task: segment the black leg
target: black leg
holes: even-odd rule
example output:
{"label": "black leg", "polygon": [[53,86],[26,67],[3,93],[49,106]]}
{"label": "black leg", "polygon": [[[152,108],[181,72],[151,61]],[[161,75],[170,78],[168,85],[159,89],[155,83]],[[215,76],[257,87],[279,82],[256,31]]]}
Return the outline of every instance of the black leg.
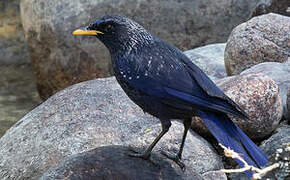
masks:
{"label": "black leg", "polygon": [[178,153],[177,154],[178,158],[180,159],[182,158],[182,154],[184,146],[185,141],[188,131],[191,126],[191,119],[189,120],[184,120],[184,131],[181,145]]}
{"label": "black leg", "polygon": [[185,166],[183,162],[181,162],[182,154],[184,146],[185,141],[187,134],[188,131],[191,126],[191,119],[188,119],[183,121],[184,125],[184,131],[181,145],[179,150],[177,154],[175,155],[162,151],[162,154],[169,158],[170,159],[174,161],[179,165],[182,170],[185,170]]}
{"label": "black leg", "polygon": [[[144,153],[138,153],[130,154],[130,156],[143,158],[144,159],[149,159],[150,157],[151,152],[160,139],[167,133],[171,125],[171,124],[170,120],[166,121],[162,121],[161,119],[162,129],[162,131],[161,132],[150,145]],[[137,152],[137,151],[130,149],[133,151]]]}

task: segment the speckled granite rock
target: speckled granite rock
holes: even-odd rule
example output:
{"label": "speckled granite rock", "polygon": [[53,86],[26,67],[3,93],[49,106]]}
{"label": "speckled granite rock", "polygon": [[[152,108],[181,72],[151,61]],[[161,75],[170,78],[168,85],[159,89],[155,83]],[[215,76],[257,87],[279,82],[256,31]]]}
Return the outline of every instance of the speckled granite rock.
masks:
{"label": "speckled granite rock", "polygon": [[0,65],[15,64],[19,65],[21,64],[25,64],[29,63],[28,51],[26,42],[25,41],[21,22],[20,15],[19,4],[20,0],[1,0],[0,3]]}
{"label": "speckled granite rock", "polygon": [[[261,149],[268,155],[269,159],[269,165],[271,165],[275,163],[279,163],[280,167],[274,170],[269,172],[264,178],[265,180],[268,179],[273,180],[271,179],[280,180],[286,180],[290,179],[290,173],[289,175],[290,169],[290,126],[288,125],[281,125],[283,126],[279,127],[271,137],[263,142],[262,141]],[[248,180],[248,177],[243,174],[232,174],[231,173],[230,178],[234,180],[236,179],[243,180]]]}
{"label": "speckled granite rock", "polygon": [[[74,85],[58,93],[50,98],[25,116],[10,129],[5,134],[0,140],[0,179],[20,179],[25,178],[34,179],[39,177],[49,168],[56,165],[63,158],[99,147],[113,145],[121,145],[125,147],[129,145],[144,146],[148,146],[161,130],[161,128],[158,120],[145,113],[131,101],[129,99],[121,89],[114,78],[108,78],[89,81]],[[216,154],[211,145],[198,135],[192,131],[188,136],[185,145],[183,157],[188,171],[193,171],[202,175],[205,172],[217,170],[223,167],[220,157]],[[174,121],[170,130],[158,144],[154,151],[163,150],[177,152],[183,133],[183,124]],[[173,168],[180,168],[172,161],[170,161]]]}
{"label": "speckled granite rock", "polygon": [[222,78],[227,76],[226,74],[224,62],[224,57],[225,43],[221,43],[217,44],[214,44],[208,45],[190,50],[184,52],[192,61],[194,63],[198,66],[213,80],[221,79]]}
{"label": "speckled granite rock", "polygon": [[285,62],[290,56],[290,17],[288,17],[276,14],[271,13],[269,14],[255,17],[245,23],[241,24],[234,29],[231,34],[227,42],[225,53],[225,60],[226,70],[228,75],[235,75],[252,66],[264,62]]}
{"label": "speckled granite rock", "polygon": [[89,79],[111,75],[108,51],[102,44],[95,39],[90,37],[72,37],[71,32],[78,27],[86,25],[96,19],[108,14],[122,14],[132,18],[138,22],[155,35],[175,45],[183,50],[215,42],[225,42],[232,29],[237,25],[245,21],[251,14],[258,0],[247,0],[234,2],[230,0],[222,0],[218,1],[206,0],[185,1],[175,0],[170,0],[166,1],[162,0],[143,0],[139,1],[131,0],[108,0],[104,1],[86,0],[76,0],[72,1],[62,0],[21,0],[21,15],[24,28],[30,51],[31,60],[37,75],[39,92],[42,98],[46,99],[56,92],[72,84]]}
{"label": "speckled granite rock", "polygon": [[[278,87],[274,81],[267,76],[263,74],[259,73],[250,73],[244,75],[228,77],[216,81],[217,85],[232,99],[239,105],[243,108],[250,118],[250,120],[245,120],[234,117],[232,119],[250,138],[255,139],[263,139],[269,135],[277,127],[280,120],[282,116],[282,102],[281,98],[278,93]],[[202,122],[200,118],[193,118],[192,128],[199,133],[208,136],[209,132]]]}
{"label": "speckled granite rock", "polygon": [[241,74],[256,73],[262,73],[268,76],[275,81],[275,82],[279,87],[279,93],[282,98],[283,106],[283,113],[284,117],[288,117],[290,114],[288,114],[286,102],[287,97],[287,93],[290,88],[290,60],[284,63],[268,62],[258,64],[242,72]]}
{"label": "speckled granite rock", "polygon": [[83,180],[90,179],[125,179],[147,180],[149,179],[172,180],[180,179],[181,180],[204,180],[201,176],[190,168],[190,170],[184,172],[179,168],[175,168],[171,166],[172,164],[171,160],[168,159],[161,155],[157,154],[153,154],[152,157],[157,163],[158,160],[158,166],[153,165],[150,161],[146,161],[139,158],[129,157],[128,158],[128,154],[131,153],[126,147],[120,146],[104,146],[85,152],[73,155],[65,158],[61,160],[59,164],[47,170],[44,174],[40,179],[43,180],[47,180],[64,179],[68,180],[79,179]]}

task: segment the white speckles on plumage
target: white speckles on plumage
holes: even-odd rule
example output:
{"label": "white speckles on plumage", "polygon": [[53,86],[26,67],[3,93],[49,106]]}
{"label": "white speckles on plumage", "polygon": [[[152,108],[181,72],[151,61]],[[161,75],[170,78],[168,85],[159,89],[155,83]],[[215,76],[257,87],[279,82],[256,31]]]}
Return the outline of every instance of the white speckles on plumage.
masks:
{"label": "white speckles on plumage", "polygon": [[152,60],[149,60],[148,63],[148,67],[150,67]]}

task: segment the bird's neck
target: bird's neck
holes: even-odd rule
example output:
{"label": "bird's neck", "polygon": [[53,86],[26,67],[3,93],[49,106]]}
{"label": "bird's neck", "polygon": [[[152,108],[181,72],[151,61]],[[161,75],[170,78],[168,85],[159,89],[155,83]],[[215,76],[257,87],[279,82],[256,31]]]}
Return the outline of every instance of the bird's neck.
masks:
{"label": "bird's neck", "polygon": [[135,52],[142,47],[150,45],[153,41],[152,41],[154,37],[151,35],[147,33],[137,32],[139,33],[133,33],[129,35],[124,36],[126,37],[119,36],[118,39],[114,39],[120,43],[114,43],[114,45],[111,45],[107,46],[112,56],[125,56]]}

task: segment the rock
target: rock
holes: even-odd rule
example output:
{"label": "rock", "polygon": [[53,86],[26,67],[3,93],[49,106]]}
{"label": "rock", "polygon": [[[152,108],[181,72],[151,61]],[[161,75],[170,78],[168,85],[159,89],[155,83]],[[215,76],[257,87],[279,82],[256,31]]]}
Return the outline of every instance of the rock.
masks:
{"label": "rock", "polygon": [[231,34],[227,42],[225,53],[225,60],[226,70],[228,75],[236,75],[248,68],[260,63],[265,62],[286,62],[290,55],[290,17],[288,17],[276,14],[271,13],[269,14],[260,16],[253,18],[245,23],[241,24],[234,29]]}
{"label": "rock", "polygon": [[[268,139],[263,142],[262,141],[261,149],[268,155],[269,159],[269,164],[273,164],[278,162],[280,164],[280,168],[276,169],[273,173],[269,174],[269,178],[281,180],[287,179],[287,177],[290,178],[289,171],[290,173],[290,126],[288,125],[283,125],[277,129],[274,135],[273,135]],[[273,174],[274,176],[276,178],[273,178]]]}
{"label": "rock", "polygon": [[[34,179],[38,178],[51,167],[56,166],[64,158],[96,148],[105,146],[118,145],[126,146],[131,145],[141,147],[148,146],[159,133],[161,130],[160,121],[145,113],[131,101],[129,99],[121,89],[114,78],[108,78],[89,81],[77,84],[61,91],[47,100],[25,116],[10,129],[5,134],[0,140],[0,179],[5,179],[24,178]],[[202,175],[207,172],[221,169],[223,166],[220,158],[213,149],[211,145],[191,130],[186,140],[183,157],[188,171],[197,173]],[[154,152],[162,149],[166,151],[177,152],[183,133],[183,124],[173,121],[172,126],[169,131],[156,146]],[[173,168],[180,168],[172,161],[170,161]]]}
{"label": "rock", "polygon": [[29,59],[28,54],[27,45],[25,42],[22,26],[20,16],[19,4],[19,0],[1,0],[0,3],[0,58],[0,65],[7,65],[14,64],[20,65],[29,63]]}
{"label": "rock", "polygon": [[[122,0],[118,1],[114,0],[99,1],[91,0],[77,0],[73,1],[59,0],[21,0],[21,15],[25,33],[28,43],[30,51],[31,59],[38,81],[38,88],[42,98],[46,99],[56,92],[72,84],[89,79],[111,75],[108,51],[103,45],[94,38],[88,37],[72,37],[71,32],[77,28],[86,25],[96,19],[108,14],[122,14],[132,18],[138,22],[155,35],[175,45],[183,50],[215,42],[225,42],[233,27],[245,21],[251,14],[258,0],[249,0],[233,2],[230,0],[217,1],[205,0],[187,1],[173,0],[168,1],[158,0],[154,1],[150,0],[135,1]],[[153,14],[155,16],[147,16]]]}
{"label": "rock", "polygon": [[[265,179],[288,180],[290,177],[289,173],[290,169],[290,137],[290,126],[288,125],[284,125],[276,129],[275,135],[273,135],[268,139],[263,142],[262,143],[261,148],[266,154],[269,158],[269,161],[268,166],[273,164],[275,163],[279,163],[280,167],[274,170],[267,173],[264,179]],[[248,180],[247,176],[243,174],[231,174],[231,179]]]}
{"label": "rock", "polygon": [[194,63],[198,66],[213,80],[215,80],[223,78],[227,76],[226,74],[224,62],[224,55],[225,43],[221,43],[217,44],[214,44],[208,45],[190,50],[184,52],[192,61]]}
{"label": "rock", "polygon": [[[249,115],[250,120],[246,120],[230,116],[233,121],[251,138],[256,140],[260,140],[270,135],[273,130],[275,130],[282,116],[282,101],[279,95],[278,91],[278,87],[274,81],[267,76],[263,74],[259,73],[251,73],[238,76],[234,76],[221,79],[216,81],[217,85]],[[210,134],[200,118],[194,117],[193,119],[192,128],[197,132],[207,137]]]}
{"label": "rock", "polygon": [[59,164],[47,170],[44,174],[40,179],[44,180],[55,179],[145,179],[167,179],[171,180],[182,179],[191,179],[204,180],[200,175],[193,171],[187,171],[183,172],[180,168],[175,168],[171,166],[172,162],[167,158],[159,154],[152,154],[152,158],[158,162],[159,166],[155,166],[154,164],[149,161],[146,161],[139,158],[129,157],[128,158],[128,154],[131,153],[126,147],[120,146],[104,146],[106,147],[101,147],[85,152],[73,155],[65,158],[61,160]]}
{"label": "rock", "polygon": [[268,76],[275,81],[275,82],[279,87],[279,93],[282,98],[283,106],[283,113],[284,117],[288,117],[290,114],[288,114],[287,109],[286,101],[287,97],[287,93],[290,88],[290,60],[288,64],[288,62],[284,63],[268,62],[258,64],[242,72],[241,74],[256,73],[262,73]]}
{"label": "rock", "polygon": [[261,15],[270,13],[270,12],[279,14],[287,16],[290,16],[290,12],[288,9],[290,6],[290,1],[288,0],[259,0],[261,1],[257,3],[256,8],[253,12],[252,17]]}

